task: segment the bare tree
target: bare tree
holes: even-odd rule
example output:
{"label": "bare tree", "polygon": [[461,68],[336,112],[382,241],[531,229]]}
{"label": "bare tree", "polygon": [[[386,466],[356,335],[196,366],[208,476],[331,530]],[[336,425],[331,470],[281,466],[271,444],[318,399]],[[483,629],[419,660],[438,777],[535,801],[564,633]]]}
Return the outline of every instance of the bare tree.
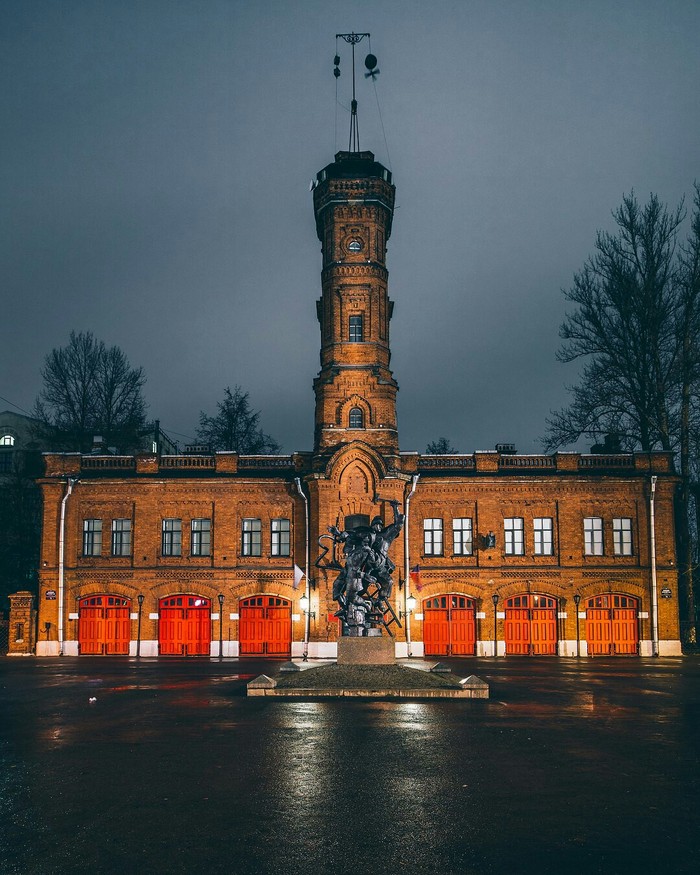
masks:
{"label": "bare tree", "polygon": [[681,481],[676,512],[679,565],[679,599],[686,643],[696,641],[692,573],[692,547],[689,524],[693,423],[698,421],[697,399],[700,382],[700,191],[696,185],[690,237],[678,247],[678,232],[685,215],[683,203],[671,211],[653,195],[642,208],[633,193],[623,198],[622,204],[614,213],[617,233],[597,232],[595,253],[575,276],[573,287],[563,294],[576,306],[563,323],[559,333],[564,341],[558,355],[560,362],[583,360],[579,383],[571,388],[573,399],[569,406],[551,415],[543,443],[548,450],[575,443],[584,435],[597,442],[606,435],[605,447],[613,435],[620,448],[673,451],[680,468]]}
{"label": "bare tree", "polygon": [[227,450],[245,454],[271,454],[278,453],[281,447],[272,437],[262,431],[259,425],[260,413],[251,410],[248,392],[244,392],[240,386],[235,386],[233,392],[227,387],[222,401],[217,403],[218,413],[212,417],[200,412],[200,425],[197,431],[198,440],[209,445],[215,450]]}
{"label": "bare tree", "polygon": [[35,415],[41,422],[42,438],[58,449],[83,452],[91,450],[94,435],[100,435],[108,446],[114,445],[122,452],[137,449],[144,426],[146,407],[142,392],[146,380],[142,368],[132,368],[124,352],[117,346],[108,348],[90,332],[71,332],[69,342],[65,347],[55,349],[47,356],[41,373],[44,383],[35,405]]}
{"label": "bare tree", "polygon": [[670,414],[675,398],[677,284],[675,255],[677,230],[684,217],[683,204],[670,213],[654,194],[642,209],[633,193],[628,195],[614,215],[618,233],[597,232],[595,253],[575,276],[573,288],[563,293],[577,308],[567,316],[559,332],[564,341],[557,358],[562,362],[585,359],[579,384],[572,388],[573,400],[568,407],[551,415],[544,443],[547,450],[574,443],[583,435],[595,440],[606,434],[618,434],[624,447],[672,450]]}
{"label": "bare tree", "polygon": [[429,442],[426,448],[426,454],[445,455],[457,453],[459,451],[454,448],[446,437],[441,437],[434,441]]}

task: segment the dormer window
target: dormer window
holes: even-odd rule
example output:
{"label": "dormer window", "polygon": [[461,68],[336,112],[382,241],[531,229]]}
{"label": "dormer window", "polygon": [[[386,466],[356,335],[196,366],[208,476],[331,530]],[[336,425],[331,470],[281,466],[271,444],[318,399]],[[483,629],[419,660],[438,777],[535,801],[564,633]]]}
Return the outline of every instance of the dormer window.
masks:
{"label": "dormer window", "polygon": [[0,447],[13,447],[15,444],[15,438],[12,434],[7,433],[0,435]]}
{"label": "dormer window", "polygon": [[349,417],[349,428],[354,429],[362,429],[364,426],[364,417],[363,412],[359,407],[355,407],[350,410]]}

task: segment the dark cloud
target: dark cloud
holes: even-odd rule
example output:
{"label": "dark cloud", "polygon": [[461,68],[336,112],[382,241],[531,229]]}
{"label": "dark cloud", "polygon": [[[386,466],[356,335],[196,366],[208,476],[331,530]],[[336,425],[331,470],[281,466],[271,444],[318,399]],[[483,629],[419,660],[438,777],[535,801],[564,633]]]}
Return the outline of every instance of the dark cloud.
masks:
{"label": "dark cloud", "polygon": [[[358,83],[361,143],[394,171],[398,207],[389,248],[390,294],[396,303],[392,341],[403,449],[418,449],[442,434],[464,452],[512,439],[521,451],[536,451],[548,410],[565,402],[564,386],[576,373],[554,361],[564,302],[560,292],[591,251],[596,233],[629,189],[676,203],[698,175],[700,5],[693,2],[434,2],[121,2],[10,2],[0,6],[2,162],[2,395],[27,409],[34,403],[44,353],[66,342],[71,329],[92,331],[147,370],[150,411],[172,432],[193,435],[201,408],[212,412],[226,385],[242,384],[263,414],[263,426],[290,450],[310,448],[313,437],[312,380],[318,369],[319,332],[314,309],[320,286],[320,246],[316,240],[308,182],[347,142],[348,116],[336,106],[332,61],[336,31],[369,30],[381,71],[376,92],[364,78]],[[350,54],[344,47],[340,95],[346,106]]]}

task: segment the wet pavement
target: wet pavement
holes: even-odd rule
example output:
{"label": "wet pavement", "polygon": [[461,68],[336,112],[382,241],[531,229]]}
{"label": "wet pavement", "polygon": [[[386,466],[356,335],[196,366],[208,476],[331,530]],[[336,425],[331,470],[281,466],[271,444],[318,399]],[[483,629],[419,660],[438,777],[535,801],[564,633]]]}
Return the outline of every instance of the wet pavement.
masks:
{"label": "wet pavement", "polygon": [[700,873],[700,659],[574,659],[528,658],[443,660],[459,675],[477,674],[491,684],[491,699],[405,702],[360,700],[295,701],[245,698],[245,682],[261,673],[274,673],[279,663],[244,660],[137,660],[82,658],[0,660],[0,872],[39,875],[59,873],[435,873]]}

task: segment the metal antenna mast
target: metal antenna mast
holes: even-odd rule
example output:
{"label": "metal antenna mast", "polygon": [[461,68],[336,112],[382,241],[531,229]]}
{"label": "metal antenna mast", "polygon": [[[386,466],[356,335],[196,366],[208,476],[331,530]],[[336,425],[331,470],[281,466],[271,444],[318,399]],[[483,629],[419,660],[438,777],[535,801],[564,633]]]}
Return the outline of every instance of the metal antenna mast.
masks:
{"label": "metal antenna mast", "polygon": [[[357,112],[355,63],[355,45],[366,37],[370,39],[370,33],[358,33],[352,32],[344,34],[336,34],[336,40],[341,38],[352,46],[352,87],[351,116],[349,142],[349,152],[359,152],[360,148]],[[374,78],[378,73],[376,57],[370,53],[365,60],[365,65],[369,71],[365,76]],[[334,73],[336,80],[340,75],[340,57],[336,54],[334,61],[335,66]]]}

